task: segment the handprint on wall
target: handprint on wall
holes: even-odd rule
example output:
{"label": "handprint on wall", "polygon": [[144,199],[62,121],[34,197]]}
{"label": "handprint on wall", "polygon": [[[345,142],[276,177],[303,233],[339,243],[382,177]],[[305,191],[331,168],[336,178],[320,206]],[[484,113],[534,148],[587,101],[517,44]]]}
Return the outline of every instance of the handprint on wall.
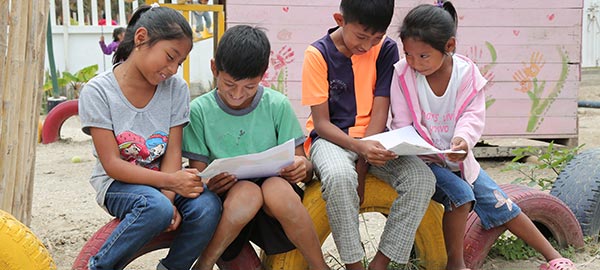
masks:
{"label": "handprint on wall", "polygon": [[[481,73],[487,80],[486,89],[490,89],[494,83],[495,73],[491,70],[497,63],[497,54],[494,46],[489,42],[485,42],[485,45],[488,50],[491,57],[491,62],[487,64],[483,65],[478,64],[483,57],[483,49],[476,46],[470,47],[466,55],[470,59],[476,64],[477,64]],[[486,109],[493,105],[496,100],[492,95],[486,94]]]}
{"label": "handprint on wall", "polygon": [[289,46],[285,45],[276,53],[271,50],[270,62],[269,66],[263,77],[261,84],[267,87],[269,87],[282,93],[287,95],[287,66],[295,60],[295,52]]}
{"label": "handprint on wall", "polygon": [[535,132],[543,122],[545,114],[556,99],[564,87],[568,72],[568,55],[558,47],[558,51],[561,57],[562,67],[560,76],[554,88],[544,96],[546,81],[538,81],[538,75],[542,70],[545,63],[543,59],[543,55],[539,52],[532,53],[528,63],[524,63],[524,67],[513,74],[513,78],[520,86],[514,90],[527,94],[532,103],[530,110],[528,123],[526,131],[529,132]]}

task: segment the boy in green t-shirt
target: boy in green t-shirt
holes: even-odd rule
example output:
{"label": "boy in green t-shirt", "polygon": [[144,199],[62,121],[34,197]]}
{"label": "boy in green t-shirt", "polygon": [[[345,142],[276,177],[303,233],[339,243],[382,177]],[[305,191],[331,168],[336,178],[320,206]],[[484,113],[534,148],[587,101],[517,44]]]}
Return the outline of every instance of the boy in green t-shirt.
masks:
{"label": "boy in green t-shirt", "polygon": [[183,131],[183,156],[189,159],[190,166],[202,171],[215,159],[260,152],[294,139],[296,144],[294,163],[283,169],[278,176],[256,179],[238,179],[226,172],[217,175],[208,180],[208,188],[221,196],[223,203],[222,216],[213,237],[197,262],[198,269],[211,270],[220,256],[225,262],[236,257],[245,243],[250,239],[268,254],[287,252],[297,247],[309,264],[310,269],[328,269],[322,255],[319,241],[309,214],[301,202],[302,190],[295,184],[302,181],[309,181],[312,177],[312,163],[306,158],[303,148],[305,137],[289,101],[283,94],[259,85],[269,64],[270,44],[264,32],[251,26],[241,25],[229,28],[224,34],[218,46],[215,57],[211,62],[211,68],[216,79],[216,89],[193,100],[190,109],[190,121]]}

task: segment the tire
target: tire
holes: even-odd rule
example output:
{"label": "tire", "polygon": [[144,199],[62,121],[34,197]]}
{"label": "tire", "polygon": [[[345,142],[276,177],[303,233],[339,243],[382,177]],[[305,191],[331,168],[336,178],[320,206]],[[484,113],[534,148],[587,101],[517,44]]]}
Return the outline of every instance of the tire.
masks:
{"label": "tire", "polygon": [[69,100],[59,104],[50,111],[44,121],[42,128],[42,143],[46,144],[58,141],[60,137],[60,130],[64,122],[70,117],[78,114],[78,100]]}
{"label": "tire", "polygon": [[[441,221],[443,210],[441,205],[432,201],[416,233],[415,242],[415,251],[421,269],[444,269],[446,264],[447,259],[443,237]],[[364,201],[360,209],[360,213],[369,212],[378,212],[387,216],[393,202],[398,195],[393,188],[369,174],[366,179]],[[325,241],[331,231],[329,225],[325,207],[325,202],[322,198],[320,181],[312,181],[306,187],[303,202],[309,213],[315,226],[321,245]],[[296,249],[286,253],[272,255],[268,256],[263,253],[261,256],[265,269],[274,270],[303,269],[308,269],[308,265],[299,251]]]}
{"label": "tire", "polygon": [[[566,204],[550,194],[528,187],[519,185],[506,184],[500,186],[514,203],[516,203],[522,210],[534,223],[547,238],[551,236],[563,247],[570,245],[576,248],[580,248],[584,247],[583,236],[577,220]],[[487,255],[496,239],[507,229],[504,225],[486,231],[482,226],[478,216],[472,211],[468,217],[464,241],[464,256],[466,267],[473,269],[480,269],[484,262]]]}
{"label": "tire", "polygon": [[0,269],[5,270],[23,270],[21,269],[40,270],[57,269],[55,264],[46,248],[30,229],[16,219],[10,214],[4,211],[0,210]]}
{"label": "tire", "polygon": [[597,237],[600,232],[600,168],[598,165],[600,162],[600,149],[591,149],[582,152],[574,157],[559,174],[550,192],[550,193],[564,202],[571,210],[575,215],[580,224],[583,235]]}
{"label": "tire", "polygon": [[[120,222],[118,219],[114,219],[99,229],[85,244],[75,260],[72,267],[73,270],[88,270],[87,264],[91,256],[95,255]],[[217,264],[221,270],[249,270],[260,269],[260,261],[256,253],[250,244],[248,243],[242,250],[240,254],[234,260],[226,262],[220,261]],[[174,232],[162,233],[140,249],[128,263],[145,254],[159,249],[168,248],[175,237],[176,231]]]}

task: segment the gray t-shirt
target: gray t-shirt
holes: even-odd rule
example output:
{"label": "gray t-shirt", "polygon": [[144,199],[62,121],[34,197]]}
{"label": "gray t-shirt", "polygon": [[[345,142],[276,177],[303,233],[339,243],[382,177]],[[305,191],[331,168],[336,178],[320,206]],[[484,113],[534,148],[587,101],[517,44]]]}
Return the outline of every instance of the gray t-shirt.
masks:
{"label": "gray t-shirt", "polygon": [[[179,76],[174,76],[160,83],[150,102],[143,108],[136,108],[129,102],[122,92],[112,70],[97,75],[84,86],[79,96],[79,113],[83,132],[89,135],[89,128],[92,127],[112,130],[119,148],[121,158],[134,164],[159,171],[161,158],[166,151],[170,127],[186,124],[189,120],[189,108],[190,100],[188,87],[185,81]],[[98,158],[89,181],[97,192],[96,202],[104,208],[105,195],[109,186],[115,180],[108,176]],[[94,156],[98,157],[94,148]]]}

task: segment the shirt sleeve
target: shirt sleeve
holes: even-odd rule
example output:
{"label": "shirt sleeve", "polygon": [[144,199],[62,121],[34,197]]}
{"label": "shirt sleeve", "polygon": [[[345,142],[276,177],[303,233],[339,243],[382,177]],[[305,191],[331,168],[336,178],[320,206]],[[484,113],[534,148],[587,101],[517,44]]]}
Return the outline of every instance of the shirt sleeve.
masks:
{"label": "shirt sleeve", "polygon": [[399,61],[398,49],[397,45],[394,41],[387,37],[386,36],[384,43],[380,52],[378,56],[376,64],[377,72],[377,78],[375,86],[375,91],[374,95],[379,96],[390,97],[390,89],[392,77],[394,70],[394,64]]}
{"label": "shirt sleeve", "polygon": [[182,153],[183,157],[193,160],[201,161],[209,165],[209,151],[206,145],[204,126],[204,117],[202,113],[202,107],[199,100],[194,100],[190,106],[190,122],[183,130]]}
{"label": "shirt sleeve", "polygon": [[167,90],[172,92],[171,120],[170,118],[171,127],[189,123],[190,95],[188,87],[186,82],[180,77],[173,77],[174,81],[171,88]]}
{"label": "shirt sleeve", "polygon": [[320,51],[313,46],[309,46],[305,51],[305,53],[302,71],[302,105],[309,106],[321,104],[328,100],[329,86],[327,72],[327,65]]}
{"label": "shirt sleeve", "polygon": [[109,55],[113,52],[107,47],[107,46],[104,41],[99,41],[100,46],[102,51],[103,51],[104,54]]}
{"label": "shirt sleeve", "polygon": [[278,110],[273,110],[275,113],[274,118],[276,122],[276,129],[278,134],[277,139],[277,144],[279,145],[284,143],[291,139],[295,139],[295,146],[301,145],[305,142],[305,137],[299,122],[293,109],[291,104],[288,99],[284,97],[278,105]]}
{"label": "shirt sleeve", "polygon": [[89,127],[94,127],[113,130],[112,116],[110,111],[108,98],[105,94],[100,85],[95,78],[91,80],[91,81],[85,84],[81,91],[78,102],[79,115],[82,127],[82,131],[86,134],[90,135]]}

